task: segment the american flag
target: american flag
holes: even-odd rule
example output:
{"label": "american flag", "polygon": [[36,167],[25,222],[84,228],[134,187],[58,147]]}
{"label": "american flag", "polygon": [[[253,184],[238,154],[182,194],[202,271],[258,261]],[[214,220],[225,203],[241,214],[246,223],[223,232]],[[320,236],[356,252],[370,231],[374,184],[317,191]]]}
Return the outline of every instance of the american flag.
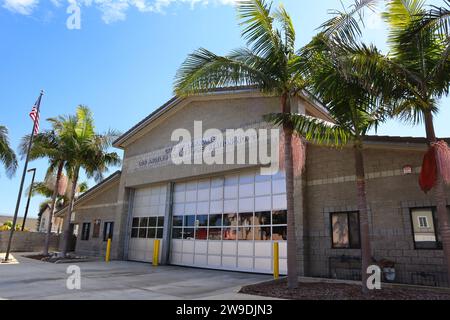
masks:
{"label": "american flag", "polygon": [[34,132],[33,130],[34,135],[37,135],[39,132],[39,111],[41,99],[41,96],[40,96],[33,107],[32,110],[29,115],[31,116],[29,117],[33,120],[34,124]]}

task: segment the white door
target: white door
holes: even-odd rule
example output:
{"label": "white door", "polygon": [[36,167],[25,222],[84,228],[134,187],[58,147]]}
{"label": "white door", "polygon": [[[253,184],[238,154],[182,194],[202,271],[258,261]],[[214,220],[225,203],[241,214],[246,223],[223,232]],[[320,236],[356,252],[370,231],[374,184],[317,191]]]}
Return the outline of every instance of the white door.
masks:
{"label": "white door", "polygon": [[131,237],[128,250],[128,259],[135,261],[152,262],[153,257],[154,239],[161,239],[159,258],[161,255],[162,242],[163,234],[164,218],[166,207],[166,201],[167,187],[164,185],[154,187],[137,189],[135,193],[132,216]]}
{"label": "white door", "polygon": [[286,233],[287,225],[285,179],[284,173],[272,176],[262,176],[253,171],[216,178],[205,179],[176,184],[174,190],[173,203],[173,214],[171,244],[171,264],[264,273],[273,273],[273,242],[279,242],[280,254],[280,272],[284,274],[287,270],[286,255]]}

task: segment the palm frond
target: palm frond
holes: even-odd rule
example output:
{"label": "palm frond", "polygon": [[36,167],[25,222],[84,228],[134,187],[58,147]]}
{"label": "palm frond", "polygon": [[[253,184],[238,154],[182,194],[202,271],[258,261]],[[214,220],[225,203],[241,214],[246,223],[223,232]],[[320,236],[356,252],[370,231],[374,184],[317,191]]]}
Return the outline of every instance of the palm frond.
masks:
{"label": "palm frond", "polygon": [[237,3],[238,17],[241,21],[240,24],[243,28],[242,34],[243,38],[247,40],[247,44],[255,54],[266,58],[276,56],[282,53],[280,52],[282,42],[280,35],[273,27],[274,18],[271,14],[271,9],[272,3],[268,3],[264,0],[242,0]]}
{"label": "palm frond", "polygon": [[189,55],[178,71],[174,82],[175,93],[179,96],[185,96],[200,93],[219,88],[248,85],[262,88],[267,87],[270,80],[264,73],[256,69],[257,65],[256,57],[254,54],[252,59],[247,53],[238,58],[236,52],[232,52],[232,58],[219,56],[203,48],[201,48]]}
{"label": "palm frond", "polygon": [[14,152],[10,146],[8,135],[8,129],[4,126],[0,126],[0,161],[4,164],[6,172],[8,177],[12,177],[17,170],[18,164],[17,158]]}
{"label": "palm frond", "polygon": [[283,40],[284,38],[284,44],[286,51],[290,53],[294,53],[295,49],[296,32],[291,18],[284,6],[280,4],[280,5],[275,11],[273,16],[276,21],[281,24],[281,27],[283,31],[284,35]]}
{"label": "palm frond", "polygon": [[335,10],[330,10],[329,13],[334,16],[334,17],[323,23],[320,27],[327,38],[332,39],[338,38],[343,41],[351,43],[358,37],[362,35],[362,27],[364,24],[364,14],[366,9],[368,9],[374,13],[376,5],[380,0],[354,0],[354,2],[348,9],[343,11]]}

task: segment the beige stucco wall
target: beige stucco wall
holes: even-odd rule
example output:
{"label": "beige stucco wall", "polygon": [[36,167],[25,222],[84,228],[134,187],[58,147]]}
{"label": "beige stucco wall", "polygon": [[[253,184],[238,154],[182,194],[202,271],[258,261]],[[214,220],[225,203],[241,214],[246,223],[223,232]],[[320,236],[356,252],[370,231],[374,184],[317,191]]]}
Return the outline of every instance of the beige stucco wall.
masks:
{"label": "beige stucco wall", "polygon": [[[86,255],[93,255],[98,256],[103,255],[106,251],[106,242],[103,241],[104,222],[114,222],[117,205],[117,201],[119,190],[119,179],[115,179],[114,181],[109,182],[91,195],[85,200],[81,201],[75,206],[74,211],[75,213],[73,223],[78,224],[78,234],[76,246],[76,253]],[[81,238],[82,226],[85,222],[91,223],[89,240],[82,240]],[[100,233],[98,238],[93,238],[94,220],[98,219],[101,221],[100,228]],[[113,238],[117,235],[115,229],[114,231]]]}

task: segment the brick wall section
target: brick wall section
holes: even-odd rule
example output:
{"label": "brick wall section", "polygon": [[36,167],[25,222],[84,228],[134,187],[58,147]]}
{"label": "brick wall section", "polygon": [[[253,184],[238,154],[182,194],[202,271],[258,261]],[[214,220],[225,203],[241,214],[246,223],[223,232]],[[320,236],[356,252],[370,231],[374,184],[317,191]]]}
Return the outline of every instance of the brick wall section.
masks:
{"label": "brick wall section", "polygon": [[[373,256],[376,260],[387,259],[395,261],[398,277],[408,283],[415,272],[427,272],[444,273],[443,250],[415,250],[409,209],[415,207],[434,206],[433,192],[426,194],[421,191],[418,185],[418,168],[420,167],[424,151],[420,150],[400,150],[368,146],[364,151],[365,166],[367,181],[367,194]],[[339,150],[309,145],[307,151],[306,178],[307,182],[306,193],[306,208],[307,222],[306,231],[308,240],[306,253],[307,259],[306,274],[311,276],[330,277],[329,258],[339,256],[360,257],[360,250],[331,249],[330,212],[352,211],[357,209],[356,186],[354,175],[353,149],[349,148]],[[402,169],[406,164],[415,168],[413,174],[404,175]]]}
{"label": "brick wall section", "polygon": [[[46,233],[30,232],[23,232],[18,231],[14,232],[12,245],[11,252],[39,252],[43,250],[45,241]],[[10,233],[9,231],[0,231],[0,252],[5,252],[7,248],[8,241]],[[59,235],[53,234],[52,233],[50,241],[50,250],[57,250],[59,242]]]}

